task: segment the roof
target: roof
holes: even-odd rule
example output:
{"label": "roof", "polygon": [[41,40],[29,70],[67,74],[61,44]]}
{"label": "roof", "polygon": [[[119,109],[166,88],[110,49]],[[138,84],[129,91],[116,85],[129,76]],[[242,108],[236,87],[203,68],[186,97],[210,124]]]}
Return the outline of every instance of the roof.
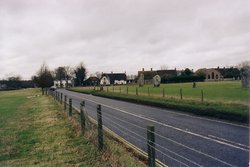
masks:
{"label": "roof", "polygon": [[157,70],[157,74],[162,77],[172,76],[176,76],[177,75],[177,71],[175,70]]}
{"label": "roof", "polygon": [[199,69],[195,72],[198,73],[200,73],[201,72],[206,74],[208,71],[215,70],[219,72],[224,78],[227,78],[240,77],[240,70],[236,68],[232,67],[228,68],[210,68],[206,69],[206,68]]}
{"label": "roof", "polygon": [[175,70],[158,70],[156,71],[138,71],[138,75],[139,77],[140,73],[143,73],[144,74],[144,78],[145,80],[152,79],[155,75],[159,75],[161,77],[175,76],[177,75],[177,71]]}
{"label": "roof", "polygon": [[105,73],[101,76],[103,77],[104,76],[108,76],[110,80],[111,83],[114,83],[115,80],[121,81],[119,80],[125,80],[126,82],[127,78],[125,73]]}
{"label": "roof", "polygon": [[84,84],[87,85],[94,85],[92,84],[96,85],[99,85],[100,79],[94,76],[92,77],[90,77],[84,81]]}
{"label": "roof", "polygon": [[99,78],[98,78],[94,76],[90,77],[85,81],[98,81],[99,83]]}

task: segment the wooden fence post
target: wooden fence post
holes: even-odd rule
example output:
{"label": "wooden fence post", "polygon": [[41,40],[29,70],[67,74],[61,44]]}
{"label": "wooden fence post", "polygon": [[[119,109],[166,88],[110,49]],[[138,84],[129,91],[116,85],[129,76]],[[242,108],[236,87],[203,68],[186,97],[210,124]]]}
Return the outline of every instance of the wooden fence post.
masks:
{"label": "wooden fence post", "polygon": [[69,115],[71,118],[72,114],[72,99],[70,97],[69,102]]}
{"label": "wooden fence post", "polygon": [[121,94],[121,87],[119,87],[120,92]]}
{"label": "wooden fence post", "polygon": [[182,88],[180,88],[180,98],[183,99]]}
{"label": "wooden fence post", "polygon": [[98,148],[99,150],[103,150],[103,134],[102,119],[101,106],[99,103],[97,106],[97,113],[98,127]]}
{"label": "wooden fence post", "polygon": [[155,167],[155,141],[154,130],[154,126],[148,126],[147,129],[147,139],[148,155],[148,166],[151,167]]}
{"label": "wooden fence post", "polygon": [[114,84],[113,86],[113,94],[114,92]]}
{"label": "wooden fence post", "polygon": [[163,97],[165,97],[165,88],[163,88]]}
{"label": "wooden fence post", "polygon": [[138,95],[138,88],[136,86],[136,95]]}
{"label": "wooden fence post", "polygon": [[64,111],[66,111],[67,107],[66,109],[67,105],[67,96],[65,94],[64,99]]}
{"label": "wooden fence post", "polygon": [[109,92],[109,87],[107,85],[107,92]]}
{"label": "wooden fence post", "polygon": [[81,130],[82,134],[84,134],[85,128],[85,117],[84,113],[85,101],[82,101],[80,105],[80,120]]}
{"label": "wooden fence post", "polygon": [[63,93],[61,93],[60,102],[62,105],[63,97]]}
{"label": "wooden fence post", "polygon": [[150,88],[148,86],[148,96],[150,96]]}
{"label": "wooden fence post", "polygon": [[128,85],[127,87],[127,95],[128,93]]}
{"label": "wooden fence post", "polygon": [[201,101],[204,102],[204,97],[203,90],[201,90]]}

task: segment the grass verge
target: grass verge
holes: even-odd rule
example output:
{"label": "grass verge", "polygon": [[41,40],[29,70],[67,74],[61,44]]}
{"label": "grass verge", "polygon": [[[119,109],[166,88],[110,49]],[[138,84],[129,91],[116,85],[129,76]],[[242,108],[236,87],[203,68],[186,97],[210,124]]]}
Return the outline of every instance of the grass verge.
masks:
{"label": "grass verge", "polygon": [[89,90],[79,90],[69,89],[69,90],[82,93],[90,94],[103,97],[121,100],[135,103],[164,108],[173,109],[177,111],[175,112],[182,111],[190,113],[197,115],[215,118],[231,121],[243,123],[248,123],[249,121],[249,109],[247,105],[241,104],[236,104],[216,102],[199,102],[195,100],[191,100],[183,99],[183,100],[172,98],[161,98],[146,96],[142,96],[130,95],[108,92]]}
{"label": "grass verge", "polygon": [[[47,96],[41,96],[39,91],[35,89],[31,89],[27,90],[20,90],[16,91],[0,92],[0,144],[0,166],[85,166],[145,166],[144,163],[133,157],[132,153],[128,153],[126,149],[120,146],[118,142],[109,140],[111,144],[109,148],[102,152],[98,151],[94,143],[90,142],[86,136],[84,137],[80,134],[78,125],[72,119],[68,119],[66,115],[63,111],[62,106],[57,103],[53,102],[53,99]],[[89,132],[89,138],[91,136]]]}

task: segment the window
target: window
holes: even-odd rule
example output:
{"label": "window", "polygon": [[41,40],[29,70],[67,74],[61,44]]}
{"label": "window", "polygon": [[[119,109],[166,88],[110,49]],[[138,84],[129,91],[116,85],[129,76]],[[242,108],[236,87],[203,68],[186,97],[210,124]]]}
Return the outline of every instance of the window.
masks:
{"label": "window", "polygon": [[209,73],[207,78],[210,79],[210,76]]}
{"label": "window", "polygon": [[214,72],[212,72],[212,79],[214,79]]}

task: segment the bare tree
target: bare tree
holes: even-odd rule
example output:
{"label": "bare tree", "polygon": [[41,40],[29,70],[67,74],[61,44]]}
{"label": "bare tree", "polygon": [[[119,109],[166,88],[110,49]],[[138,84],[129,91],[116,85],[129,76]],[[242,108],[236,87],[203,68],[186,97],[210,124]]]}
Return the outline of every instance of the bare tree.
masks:
{"label": "bare tree", "polygon": [[168,65],[161,65],[160,69],[162,70],[166,70],[170,68],[169,67]]}
{"label": "bare tree", "polygon": [[240,64],[238,66],[240,70],[241,76],[242,86],[245,87],[249,87],[250,85],[250,61],[246,61],[244,62],[243,62]]}
{"label": "bare tree", "polygon": [[55,69],[55,78],[60,81],[60,87],[62,87],[62,80],[66,78],[66,74],[65,67],[59,67]]}
{"label": "bare tree", "polygon": [[13,75],[15,76],[10,76],[7,78],[8,82],[8,86],[12,88],[15,88],[16,89],[21,87],[21,76],[19,75]]}
{"label": "bare tree", "polygon": [[65,71],[66,85],[67,89],[69,87],[68,80],[69,80],[73,79],[74,73],[74,69],[69,66],[66,66],[64,67]]}
{"label": "bare tree", "polygon": [[100,72],[96,72],[95,74],[97,78],[101,79],[102,75],[102,73]]}
{"label": "bare tree", "polygon": [[44,95],[44,88],[48,87],[53,86],[53,79],[52,74],[47,65],[45,63],[43,64],[42,65],[37,74],[37,76],[34,76],[32,77],[34,82],[36,82],[37,85],[42,88],[42,92]]}
{"label": "bare tree", "polygon": [[75,75],[76,79],[75,77],[75,82],[76,86],[82,86],[85,78],[86,78],[86,74],[87,74],[85,66],[82,61],[75,69],[74,71]]}

